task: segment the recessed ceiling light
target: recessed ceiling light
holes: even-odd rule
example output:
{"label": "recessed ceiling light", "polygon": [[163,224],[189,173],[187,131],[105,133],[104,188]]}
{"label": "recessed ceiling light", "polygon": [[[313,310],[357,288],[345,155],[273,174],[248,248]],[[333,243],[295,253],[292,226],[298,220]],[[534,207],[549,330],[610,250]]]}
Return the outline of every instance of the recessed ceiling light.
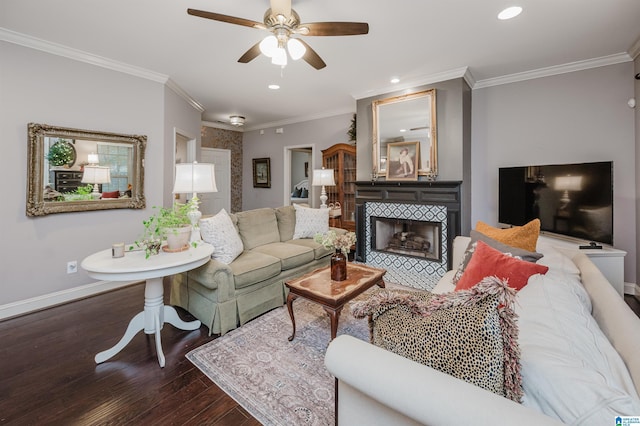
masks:
{"label": "recessed ceiling light", "polygon": [[498,15],[498,19],[502,20],[506,20],[511,19],[519,15],[522,11],[522,7],[517,6],[513,6],[505,9],[501,11]]}
{"label": "recessed ceiling light", "polygon": [[390,81],[392,84],[396,84],[400,82],[400,79],[397,77],[392,77]]}
{"label": "recessed ceiling light", "polygon": [[276,90],[280,89],[280,86],[276,84],[272,84],[268,85],[268,88],[272,90]]}
{"label": "recessed ceiling light", "polygon": [[408,130],[404,129],[401,129],[398,131],[402,132],[406,132]]}

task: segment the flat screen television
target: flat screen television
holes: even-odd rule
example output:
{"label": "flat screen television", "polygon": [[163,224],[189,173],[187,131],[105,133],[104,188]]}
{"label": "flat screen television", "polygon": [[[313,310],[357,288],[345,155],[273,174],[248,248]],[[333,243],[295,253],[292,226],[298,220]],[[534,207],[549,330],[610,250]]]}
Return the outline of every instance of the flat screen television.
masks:
{"label": "flat screen television", "polygon": [[507,225],[522,225],[535,218],[540,218],[542,231],[613,245],[613,162],[605,162],[507,167],[499,168],[499,223]]}

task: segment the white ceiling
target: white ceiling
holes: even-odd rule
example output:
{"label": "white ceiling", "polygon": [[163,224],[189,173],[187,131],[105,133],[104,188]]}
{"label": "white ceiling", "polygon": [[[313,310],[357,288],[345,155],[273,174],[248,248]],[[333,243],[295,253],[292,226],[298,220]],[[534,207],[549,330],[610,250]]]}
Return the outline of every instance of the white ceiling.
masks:
{"label": "white ceiling", "polygon": [[[204,108],[203,121],[227,121],[230,115],[238,114],[246,117],[245,130],[355,111],[355,99],[377,94],[401,87],[462,73],[466,68],[471,82],[487,85],[504,80],[499,78],[549,68],[572,69],[586,65],[627,61],[640,50],[640,0],[386,0],[293,0],[293,8],[299,13],[302,22],[339,21],[369,22],[369,35],[334,37],[303,37],[328,65],[319,72],[303,61],[292,62],[282,71],[262,55],[246,65],[236,62],[243,53],[266,35],[265,31],[189,16],[185,9],[192,8],[261,21],[269,0],[0,0],[0,39],[15,41],[25,35],[105,58],[107,62],[122,63],[167,77]],[[500,21],[495,17],[502,8],[515,4],[523,6],[523,14],[509,21]],[[395,87],[388,82],[393,75],[403,80]],[[266,88],[269,83],[279,84],[282,88],[276,92]]]}

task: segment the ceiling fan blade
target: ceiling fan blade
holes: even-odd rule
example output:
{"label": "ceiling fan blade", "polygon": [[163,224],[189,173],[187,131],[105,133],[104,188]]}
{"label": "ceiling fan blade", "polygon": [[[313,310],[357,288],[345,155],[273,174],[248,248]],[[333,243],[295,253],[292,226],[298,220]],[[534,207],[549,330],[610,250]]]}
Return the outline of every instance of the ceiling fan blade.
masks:
{"label": "ceiling fan blade", "polygon": [[[349,22],[318,22],[314,23],[310,23],[300,24],[298,27],[300,34],[312,36],[335,36],[368,34],[369,30],[369,26],[368,23]],[[302,29],[307,27],[308,31]]]}
{"label": "ceiling fan blade", "polygon": [[238,62],[243,63],[247,63],[259,56],[261,52],[259,47],[260,43],[261,42],[258,42],[243,54],[238,60]]}
{"label": "ceiling fan blade", "polygon": [[193,9],[187,9],[187,13],[191,15],[213,20],[244,26],[260,29],[266,29],[265,25],[259,22],[241,18],[210,12]]}
{"label": "ceiling fan blade", "polygon": [[306,51],[302,58],[304,60],[316,69],[319,70],[326,67],[326,63],[322,59],[309,45],[309,44],[302,40],[298,39],[305,47]]}
{"label": "ceiling fan blade", "polygon": [[275,16],[280,14],[286,17],[289,17],[291,13],[291,0],[270,0],[271,11]]}

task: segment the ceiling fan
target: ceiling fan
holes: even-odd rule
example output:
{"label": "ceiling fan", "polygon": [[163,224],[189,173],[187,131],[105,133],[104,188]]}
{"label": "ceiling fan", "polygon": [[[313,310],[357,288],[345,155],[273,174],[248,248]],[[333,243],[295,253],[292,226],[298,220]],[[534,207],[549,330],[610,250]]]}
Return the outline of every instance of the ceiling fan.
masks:
{"label": "ceiling fan", "polygon": [[273,63],[284,67],[287,63],[287,51],[292,59],[296,60],[301,58],[318,70],[323,68],[327,65],[318,54],[304,41],[294,36],[329,36],[360,35],[368,33],[369,27],[368,23],[348,22],[330,22],[300,23],[300,18],[297,12],[291,8],[291,0],[270,0],[270,7],[264,14],[263,23],[251,20],[216,13],[187,8],[187,13],[191,15],[223,22],[265,30],[273,33],[253,46],[240,57],[238,62],[247,63],[254,59],[261,53],[271,58]]}

